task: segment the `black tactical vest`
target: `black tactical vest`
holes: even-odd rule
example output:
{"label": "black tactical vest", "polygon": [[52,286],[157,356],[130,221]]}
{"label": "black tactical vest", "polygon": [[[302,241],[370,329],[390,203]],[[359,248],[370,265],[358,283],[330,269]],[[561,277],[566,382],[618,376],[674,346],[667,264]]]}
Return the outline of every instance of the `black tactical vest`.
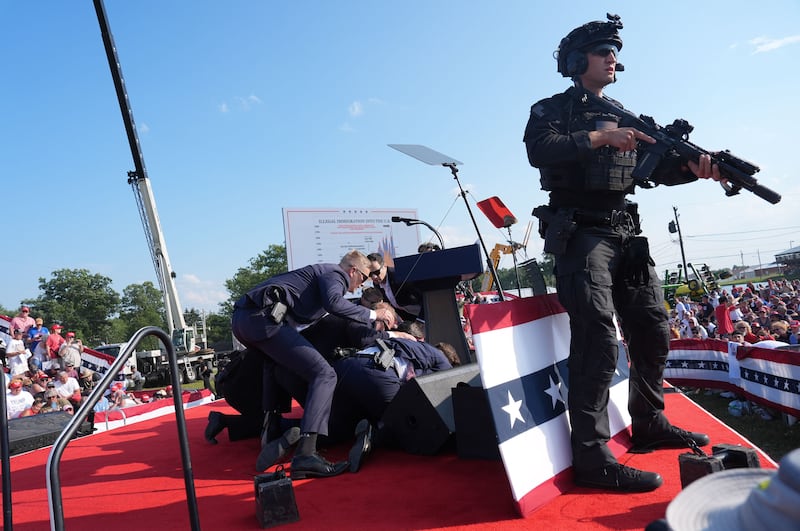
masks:
{"label": "black tactical vest", "polygon": [[[637,155],[635,151],[621,152],[615,147],[606,146],[593,150],[589,159],[563,167],[541,167],[540,171],[542,188],[548,191],[567,189],[574,191],[604,191],[629,193],[633,191],[634,180],[631,174],[636,165]],[[584,103],[578,99],[572,97],[567,100],[562,113],[562,123],[567,124],[566,134],[578,131],[592,131],[610,128],[616,128],[620,118],[613,114],[604,112],[590,103]]]}

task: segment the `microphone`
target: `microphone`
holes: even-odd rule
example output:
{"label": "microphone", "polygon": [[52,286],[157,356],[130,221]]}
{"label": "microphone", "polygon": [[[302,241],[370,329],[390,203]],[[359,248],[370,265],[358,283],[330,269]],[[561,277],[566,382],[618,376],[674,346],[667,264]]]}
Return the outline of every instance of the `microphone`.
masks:
{"label": "microphone", "polygon": [[621,72],[625,70],[625,68],[623,64],[619,63],[617,63],[615,67],[615,71],[617,72]]}
{"label": "microphone", "polygon": [[392,216],[391,221],[396,223],[399,222],[407,223],[412,222],[418,221],[418,220],[411,218],[407,218],[395,216]]}

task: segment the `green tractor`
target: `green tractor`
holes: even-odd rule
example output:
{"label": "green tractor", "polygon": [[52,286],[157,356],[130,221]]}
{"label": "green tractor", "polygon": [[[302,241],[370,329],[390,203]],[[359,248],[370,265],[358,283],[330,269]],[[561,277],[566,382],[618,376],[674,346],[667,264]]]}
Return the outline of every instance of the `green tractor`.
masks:
{"label": "green tractor", "polygon": [[681,264],[677,265],[678,269],[675,271],[666,270],[663,279],[664,298],[667,303],[673,301],[676,296],[688,295],[692,301],[700,302],[702,296],[708,294],[713,290],[719,287],[717,280],[707,264],[702,264],[698,270],[693,264],[687,263],[685,272]]}

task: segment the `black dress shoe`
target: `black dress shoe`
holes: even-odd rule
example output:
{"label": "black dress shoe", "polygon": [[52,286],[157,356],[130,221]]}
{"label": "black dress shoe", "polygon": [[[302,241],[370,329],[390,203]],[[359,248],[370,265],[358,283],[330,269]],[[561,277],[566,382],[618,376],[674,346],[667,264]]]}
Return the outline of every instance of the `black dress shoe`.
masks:
{"label": "black dress shoe", "polygon": [[667,429],[654,432],[636,433],[632,435],[633,446],[630,451],[632,453],[646,453],[661,448],[690,448],[694,446],[706,446],[711,442],[707,435],[702,433],[690,432],[675,426],[671,426]]}
{"label": "black dress shoe", "polygon": [[277,412],[266,412],[262,426],[261,439],[261,445],[263,449],[268,443],[280,438],[284,432],[281,428],[282,415]]}
{"label": "black dress shoe", "polygon": [[263,447],[257,459],[256,467],[258,471],[263,471],[270,467],[286,454],[290,448],[294,446],[298,441],[300,437],[300,428],[294,427],[288,430],[279,438],[272,440]]}
{"label": "black dress shoe", "polygon": [[663,482],[662,477],[657,473],[643,471],[620,464],[614,463],[595,469],[587,471],[574,471],[574,483],[579,486],[625,492],[647,492],[657,489]]}
{"label": "black dress shoe", "polygon": [[302,479],[314,477],[330,477],[338,475],[347,470],[349,465],[347,461],[332,463],[316,453],[309,455],[295,455],[292,460],[291,465],[291,479]]}
{"label": "black dress shoe", "polygon": [[362,419],[358,424],[355,431],[356,440],[349,453],[350,471],[352,473],[358,472],[365,457],[371,452],[372,446],[372,441],[373,429],[368,420]]}
{"label": "black dress shoe", "polygon": [[215,411],[211,411],[208,416],[208,423],[204,433],[205,440],[211,444],[217,444],[218,442],[215,437],[225,428],[224,418],[223,414]]}

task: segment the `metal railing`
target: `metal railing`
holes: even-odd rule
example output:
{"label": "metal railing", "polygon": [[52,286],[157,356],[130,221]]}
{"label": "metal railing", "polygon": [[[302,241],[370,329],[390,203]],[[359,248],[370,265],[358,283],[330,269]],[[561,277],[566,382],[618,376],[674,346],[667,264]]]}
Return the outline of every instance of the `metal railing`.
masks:
{"label": "metal railing", "polygon": [[65,529],[59,467],[64,449],[77,432],[82,422],[98,402],[141,340],[147,336],[156,336],[166,348],[171,372],[171,381],[174,391],[173,396],[182,461],[191,529],[195,531],[200,531],[200,524],[189,447],[180,383],[181,377],[174,348],[170,338],[162,329],[150,326],[138,330],[132,337],[100,381],[74,414],[73,418],[56,440],[47,459],[47,490],[50,509],[51,529],[55,531],[61,531]]}

